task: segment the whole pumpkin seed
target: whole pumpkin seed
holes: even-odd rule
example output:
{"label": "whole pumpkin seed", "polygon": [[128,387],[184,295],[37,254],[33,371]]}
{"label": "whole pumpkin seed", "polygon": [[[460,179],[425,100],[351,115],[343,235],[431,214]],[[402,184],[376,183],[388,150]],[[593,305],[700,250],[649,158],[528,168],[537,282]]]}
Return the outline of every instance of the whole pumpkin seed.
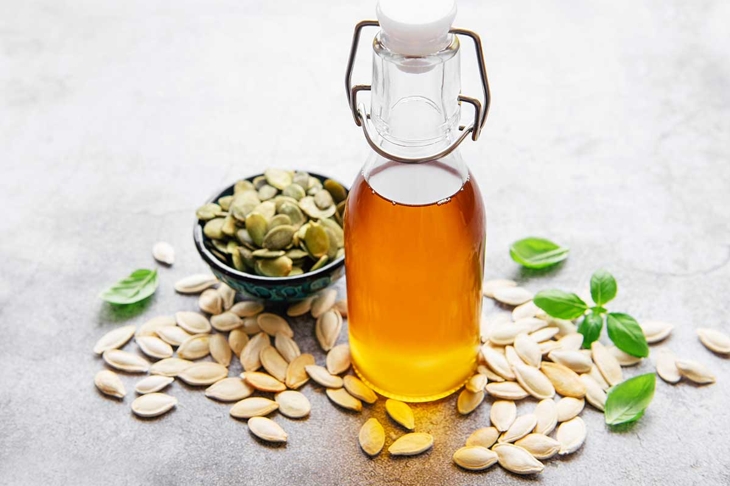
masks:
{"label": "whole pumpkin seed", "polygon": [[288,388],[295,389],[299,388],[305,384],[309,380],[309,376],[306,370],[306,366],[315,364],[315,358],[310,354],[301,354],[291,361],[288,367],[285,384]]}
{"label": "whole pumpkin seed", "polygon": [[509,345],[513,344],[517,336],[522,333],[529,332],[528,328],[522,326],[515,323],[511,323],[507,324],[499,325],[491,327],[488,337],[490,342],[497,345]]}
{"label": "whole pumpkin seed", "polygon": [[326,390],[326,394],[331,401],[343,408],[354,411],[359,412],[362,410],[362,405],[361,401],[351,395],[343,388],[338,388],[334,389],[328,388]]}
{"label": "whole pumpkin seed", "polygon": [[557,418],[558,422],[565,422],[579,415],[583,410],[585,403],[585,399],[578,399],[571,397],[564,397],[558,401],[556,405],[557,411]]}
{"label": "whole pumpkin seed", "polygon": [[585,424],[580,417],[576,417],[568,421],[561,423],[557,432],[557,439],[561,445],[559,453],[561,455],[565,455],[570,454],[578,450],[583,444],[586,438],[587,431],[586,430]]}
{"label": "whole pumpkin seed", "polygon": [[399,438],[389,447],[388,451],[391,455],[398,456],[412,456],[420,454],[432,448],[433,444],[433,437],[427,433],[409,433]]}
{"label": "whole pumpkin seed", "polygon": [[265,392],[278,392],[283,391],[287,388],[284,384],[269,374],[253,371],[255,372],[245,372],[240,375],[246,382],[248,384],[257,390]]}
{"label": "whole pumpkin seed", "polygon": [[483,470],[488,468],[497,463],[498,458],[496,453],[484,447],[478,446],[466,446],[457,450],[452,457],[454,463],[463,468],[469,470]]}
{"label": "whole pumpkin seed", "polygon": [[542,354],[545,354],[539,344],[550,340],[560,331],[556,328],[551,327],[547,327],[528,334],[538,345]]}
{"label": "whole pumpkin seed", "polygon": [[520,400],[525,398],[531,394],[526,391],[517,383],[509,381],[498,383],[489,383],[486,387],[486,391],[492,396],[499,399],[508,400]]}
{"label": "whole pumpkin seed", "polygon": [[511,368],[504,355],[501,354],[488,346],[486,345],[481,347],[481,353],[488,367],[497,374],[507,380],[514,380],[515,376],[511,369]]}
{"label": "whole pumpkin seed", "polygon": [[477,393],[484,390],[488,382],[487,378],[484,374],[477,373],[470,378],[467,382],[465,386],[466,389],[473,393]]}
{"label": "whole pumpkin seed", "polygon": [[537,417],[533,414],[527,414],[518,416],[508,430],[504,432],[498,440],[499,443],[511,443],[528,435],[535,427],[537,423]]}
{"label": "whole pumpkin seed", "polygon": [[123,398],[126,394],[125,388],[121,380],[117,374],[109,370],[102,370],[97,372],[94,379],[95,386],[103,393],[110,396],[118,398]]}
{"label": "whole pumpkin seed", "polygon": [[175,317],[164,315],[153,318],[145,322],[134,334],[136,336],[153,336],[157,335],[157,331],[165,327],[176,326]]}
{"label": "whole pumpkin seed", "polygon": [[546,315],[544,311],[538,307],[532,300],[529,301],[514,308],[512,312],[512,317],[513,321],[517,321],[524,318],[533,318],[539,315],[541,316]]}
{"label": "whole pumpkin seed", "polygon": [[403,427],[408,430],[414,430],[415,426],[415,419],[412,410],[406,403],[393,399],[387,399],[385,405],[386,411],[390,418]]}
{"label": "whole pumpkin seed", "polygon": [[542,399],[535,408],[534,414],[536,417],[536,424],[534,429],[534,433],[547,435],[551,433],[557,425],[558,420],[557,403],[552,399]]}
{"label": "whole pumpkin seed", "polygon": [[136,338],[137,344],[143,353],[151,358],[160,359],[171,357],[173,353],[172,347],[160,338],[152,336],[140,336]]}
{"label": "whole pumpkin seed", "polygon": [[221,283],[217,289],[217,290],[221,297],[223,304],[223,310],[227,311],[233,306],[235,299],[236,295],[236,291],[225,283]]}
{"label": "whole pumpkin seed", "polygon": [[179,357],[188,360],[196,360],[204,357],[208,355],[210,351],[209,342],[210,344],[210,336],[206,334],[192,335],[188,340],[184,341],[178,348],[177,353]]}
{"label": "whole pumpkin seed", "polygon": [[303,315],[309,313],[311,309],[314,296],[311,296],[303,300],[297,302],[289,306],[286,312],[288,316],[294,317]]}
{"label": "whole pumpkin seed", "polygon": [[548,327],[548,322],[543,319],[533,317],[529,317],[520,319],[514,322],[514,326],[520,327],[527,333],[531,333],[542,329]]}
{"label": "whole pumpkin seed", "polygon": [[475,446],[480,446],[488,449],[494,445],[499,437],[500,433],[495,427],[484,427],[476,430],[466,439],[466,447]]}
{"label": "whole pumpkin seed", "polygon": [[205,391],[206,397],[223,402],[230,402],[243,400],[253,394],[254,388],[250,386],[242,379],[238,377],[228,377],[230,378],[225,378],[209,386]]}
{"label": "whole pumpkin seed", "polygon": [[157,392],[167,387],[174,381],[174,377],[169,377],[158,375],[151,375],[138,382],[135,386],[135,391],[140,394],[145,394]]}
{"label": "whole pumpkin seed", "polygon": [[105,362],[110,366],[118,370],[132,373],[147,372],[150,367],[150,363],[140,356],[124,351],[116,349],[109,349],[103,352],[102,356]]}
{"label": "whole pumpkin seed", "polygon": [[560,338],[558,342],[560,345],[560,350],[565,351],[577,351],[581,349],[584,338],[582,334],[575,333],[573,334],[569,334]]}
{"label": "whole pumpkin seed", "polygon": [[586,389],[585,399],[595,408],[604,412],[606,399],[607,397],[605,392],[598,383],[589,374],[583,374],[579,376]]}
{"label": "whole pumpkin seed", "polygon": [[257,268],[261,273],[262,275],[270,277],[283,277],[289,275],[292,270],[293,265],[292,260],[285,256],[281,256],[273,259],[262,259],[257,261]]}
{"label": "whole pumpkin seed", "polygon": [[222,365],[228,368],[232,357],[232,352],[224,335],[220,334],[213,334],[210,338],[209,343],[210,353],[213,360]]}
{"label": "whole pumpkin seed", "polygon": [[279,408],[279,404],[272,400],[262,397],[248,397],[237,402],[230,410],[230,415],[236,418],[243,419],[250,419],[254,417],[261,417],[271,413]]}
{"label": "whole pumpkin seed", "polygon": [[336,375],[340,374],[346,371],[350,368],[351,363],[350,350],[349,345],[345,344],[341,344],[332,348],[328,353],[326,359],[326,365],[327,369],[331,374]]}
{"label": "whole pumpkin seed", "polygon": [[483,282],[482,289],[483,295],[490,298],[494,298],[494,292],[497,288],[506,287],[517,287],[517,282],[511,280],[503,279],[496,279]]}
{"label": "whole pumpkin seed", "polygon": [[490,421],[499,432],[506,432],[514,422],[517,416],[517,410],[514,401],[508,400],[497,400],[492,405],[490,412]]}
{"label": "whole pumpkin seed", "polygon": [[275,422],[265,417],[253,417],[248,422],[249,429],[254,435],[263,440],[270,442],[276,442],[278,443],[287,441],[287,435],[283,428]]}
{"label": "whole pumpkin seed", "polygon": [[542,359],[542,354],[536,341],[531,338],[527,333],[521,333],[516,336],[514,343],[514,349],[523,361],[528,365],[535,367],[539,367]]}
{"label": "whole pumpkin seed", "polygon": [[159,262],[164,264],[171,265],[174,263],[175,252],[173,246],[166,242],[157,242],[153,247],[152,253],[154,258]]}
{"label": "whole pumpkin seed", "polygon": [[365,453],[371,457],[379,454],[383,447],[385,442],[385,433],[383,427],[376,418],[369,418],[362,426],[359,432],[358,439],[360,446]]}
{"label": "whole pumpkin seed", "polygon": [[561,448],[561,444],[560,442],[545,435],[537,433],[530,434],[516,441],[515,445],[523,448],[529,452],[534,457],[539,460],[549,459],[557,454]]}
{"label": "whole pumpkin seed", "polygon": [[183,381],[189,385],[196,386],[204,386],[211,385],[216,382],[226,378],[228,372],[227,368],[217,363],[207,362],[200,362],[202,363],[197,363],[178,374],[178,377]]}
{"label": "whole pumpkin seed", "polygon": [[221,314],[223,307],[223,303],[222,299],[220,295],[217,291],[212,289],[204,290],[199,299],[199,306],[202,311],[211,314]]}
{"label": "whole pumpkin seed", "polygon": [[503,304],[514,306],[520,305],[532,300],[534,294],[528,290],[520,287],[514,287],[504,286],[496,288],[493,292],[494,299]]}
{"label": "whole pumpkin seed", "polygon": [[242,318],[254,316],[258,314],[264,310],[264,306],[261,302],[257,301],[243,301],[235,303],[230,309],[230,312]]}
{"label": "whole pumpkin seed", "polygon": [[701,328],[696,331],[702,344],[708,349],[719,354],[730,354],[730,337],[727,335],[719,331],[707,328]]}
{"label": "whole pumpkin seed", "polygon": [[516,474],[526,475],[539,473],[543,471],[544,465],[536,459],[524,448],[508,443],[500,443],[493,446],[492,451],[497,454],[499,464],[505,469]]}
{"label": "whole pumpkin seed", "polygon": [[377,395],[366,385],[358,378],[352,375],[346,375],[343,379],[343,385],[350,395],[366,403],[371,404],[375,403],[377,400]]}
{"label": "whole pumpkin seed", "polygon": [[163,327],[157,330],[157,335],[164,341],[172,346],[179,346],[183,342],[191,337],[191,335],[181,328],[175,325],[173,326],[169,326]]}
{"label": "whole pumpkin seed", "polygon": [[215,329],[222,332],[227,332],[237,328],[243,325],[243,322],[239,316],[230,311],[227,311],[220,314],[211,316],[210,321],[211,326]]}
{"label": "whole pumpkin seed", "polygon": [[100,338],[95,345],[93,351],[97,354],[101,354],[105,351],[111,349],[117,349],[123,347],[132,337],[135,333],[136,327],[133,325],[127,325],[110,331]]}
{"label": "whole pumpkin seed", "polygon": [[584,354],[580,351],[556,349],[558,350],[553,351],[548,354],[548,358],[554,362],[562,365],[572,370],[577,373],[588,373],[593,365],[591,357]]}
{"label": "whole pumpkin seed", "polygon": [[591,345],[592,356],[596,366],[608,383],[613,386],[623,381],[623,374],[620,365],[616,359],[599,341],[595,341]]}
{"label": "whole pumpkin seed", "polygon": [[180,293],[187,294],[194,294],[202,292],[204,290],[209,288],[218,283],[217,278],[211,274],[194,274],[177,281],[174,286],[175,290]]}
{"label": "whole pumpkin seed", "polygon": [[682,376],[697,384],[710,384],[716,381],[715,375],[704,365],[694,360],[678,359],[675,364],[681,376]]}
{"label": "whole pumpkin seed", "polygon": [[275,336],[278,331],[293,339],[293,331],[285,319],[273,313],[262,313],[257,316],[257,322],[261,330],[271,336]]}
{"label": "whole pumpkin seed", "polygon": [[151,375],[160,375],[164,376],[175,377],[180,373],[195,364],[191,361],[179,358],[167,358],[154,363],[149,370]]}
{"label": "whole pumpkin seed", "polygon": [[607,349],[616,359],[622,367],[627,367],[634,366],[638,364],[642,361],[642,358],[636,357],[628,354],[621,350],[615,346],[609,346]]}
{"label": "whole pumpkin seed", "polygon": [[148,393],[140,396],[134,400],[131,407],[133,412],[138,416],[146,418],[159,416],[167,412],[177,405],[177,399],[166,394],[162,393]]}
{"label": "whole pumpkin seed", "polygon": [[243,319],[243,323],[241,329],[244,332],[249,335],[257,334],[263,332],[258,324],[257,316],[247,317],[247,318]]}
{"label": "whole pumpkin seed", "polygon": [[680,381],[681,377],[679,370],[676,365],[676,361],[677,359],[673,352],[666,348],[660,348],[655,354],[656,358],[655,363],[657,373],[665,382],[674,384]]}
{"label": "whole pumpkin seed", "polygon": [[244,348],[249,341],[248,335],[241,329],[233,329],[229,334],[228,340],[229,346],[234,354],[238,357],[240,356]]}
{"label": "whole pumpkin seed", "polygon": [[560,349],[560,344],[556,341],[552,340],[548,340],[540,343],[539,344],[540,349],[543,356],[549,355],[549,353],[557,349]]}
{"label": "whole pumpkin seed", "polygon": [[557,393],[565,397],[581,398],[585,396],[586,390],[585,385],[581,380],[578,374],[565,366],[557,363],[543,362],[540,369],[543,373],[550,381],[553,385]]}
{"label": "whole pumpkin seed", "polygon": [[484,399],[485,393],[483,389],[475,393],[465,388],[460,392],[457,402],[457,409],[460,414],[465,415],[469,414],[475,410],[480,405]]}
{"label": "whole pumpkin seed", "polygon": [[342,318],[336,310],[330,310],[320,315],[316,322],[315,329],[315,334],[320,345],[324,351],[328,351],[333,348],[339,336],[342,326]]}
{"label": "whole pumpkin seed", "polygon": [[266,333],[260,332],[248,341],[240,355],[240,359],[242,367],[245,371],[255,371],[261,367],[260,353],[263,348],[270,345],[270,338]]}
{"label": "whole pumpkin seed", "polygon": [[518,382],[524,390],[534,397],[538,399],[552,398],[555,394],[555,389],[549,379],[538,369],[530,366],[517,364],[512,367]]}
{"label": "whole pumpkin seed", "polygon": [[595,365],[594,365],[589,372],[588,375],[594,379],[600,386],[605,392],[610,386],[598,369]]}
{"label": "whole pumpkin seed", "polygon": [[279,412],[290,418],[301,418],[309,415],[311,409],[311,405],[307,397],[298,391],[287,390],[277,394],[275,397],[275,401],[279,404]]}
{"label": "whole pumpkin seed", "polygon": [[505,380],[504,378],[495,373],[485,365],[480,364],[477,368],[478,373],[484,375],[488,378],[488,382],[504,382]]}
{"label": "whole pumpkin seed", "polygon": [[177,325],[179,326],[189,333],[194,334],[202,334],[209,333],[211,329],[210,323],[206,317],[196,312],[180,311],[175,314]]}
{"label": "whole pumpkin seed", "polygon": [[275,334],[275,348],[286,362],[289,363],[301,354],[300,350],[296,342],[291,338],[282,332],[280,331]]}
{"label": "whole pumpkin seed", "polygon": [[347,318],[348,316],[348,302],[346,298],[335,302],[334,306],[333,307],[340,313],[342,317]]}
{"label": "whole pumpkin seed", "polygon": [[648,344],[653,344],[659,342],[667,338],[671,333],[674,326],[665,322],[659,321],[645,321],[640,324]]}
{"label": "whole pumpkin seed", "polygon": [[265,370],[271,375],[279,381],[283,383],[286,378],[286,372],[288,367],[288,363],[274,347],[269,345],[262,348],[260,352],[260,360]]}
{"label": "whole pumpkin seed", "polygon": [[339,388],[343,387],[343,380],[338,376],[330,374],[324,367],[317,365],[306,365],[305,369],[310,378],[322,386],[329,388]]}

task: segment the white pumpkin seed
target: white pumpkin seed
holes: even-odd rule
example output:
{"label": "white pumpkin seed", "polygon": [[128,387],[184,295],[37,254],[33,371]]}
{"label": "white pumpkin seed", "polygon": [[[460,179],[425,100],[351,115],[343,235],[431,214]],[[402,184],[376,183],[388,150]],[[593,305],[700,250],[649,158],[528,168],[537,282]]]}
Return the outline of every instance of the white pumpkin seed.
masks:
{"label": "white pumpkin seed", "polygon": [[230,366],[232,355],[232,351],[224,335],[220,334],[214,334],[210,336],[209,345],[210,354],[214,361],[226,367]]}
{"label": "white pumpkin seed", "polygon": [[217,289],[217,291],[221,297],[223,306],[223,310],[227,310],[231,309],[234,303],[236,295],[236,291],[225,283],[221,283]]}
{"label": "white pumpkin seed", "polygon": [[518,334],[528,332],[529,328],[526,326],[516,323],[508,323],[491,327],[488,337],[488,339],[491,343],[503,346],[513,344]]}
{"label": "white pumpkin seed", "polygon": [[317,365],[305,365],[305,369],[310,378],[322,386],[329,388],[343,388],[343,380],[338,376],[330,374],[324,367]]}
{"label": "white pumpkin seed", "polygon": [[621,367],[619,363],[613,355],[598,341],[596,341],[591,344],[592,357],[595,364],[601,374],[610,385],[616,385],[623,381],[623,375]]}
{"label": "white pumpkin seed", "polygon": [[258,323],[258,316],[248,317],[243,319],[243,323],[241,328],[246,334],[251,335],[258,334],[262,331]]}
{"label": "white pumpkin seed", "polygon": [[300,350],[296,342],[291,338],[280,332],[277,332],[275,336],[275,347],[280,354],[288,363],[292,362],[295,358],[301,354]]}
{"label": "white pumpkin seed", "polygon": [[146,355],[152,358],[158,359],[162,359],[170,357],[173,355],[173,350],[171,346],[160,338],[152,336],[137,336],[136,341],[141,351]]}
{"label": "white pumpkin seed", "polygon": [[490,298],[494,298],[494,291],[499,288],[510,287],[517,287],[517,282],[511,280],[503,279],[496,279],[483,282],[482,289],[483,295]]}
{"label": "white pumpkin seed", "polygon": [[409,433],[399,438],[389,447],[388,451],[391,455],[398,456],[412,456],[420,454],[430,449],[433,445],[433,437],[427,433]]}
{"label": "white pumpkin seed", "polygon": [[364,423],[359,432],[358,438],[360,446],[365,453],[371,457],[379,454],[383,447],[385,442],[385,435],[384,428],[376,418],[370,418]]}
{"label": "white pumpkin seed", "polygon": [[331,374],[336,375],[343,373],[349,369],[351,364],[350,348],[348,344],[342,344],[332,348],[327,354],[326,361],[326,365],[327,369]]}
{"label": "white pumpkin seed", "polygon": [[518,383],[507,381],[499,383],[489,383],[486,387],[486,391],[492,396],[499,399],[508,400],[520,400],[529,396],[529,393],[522,388]]}
{"label": "white pumpkin seed", "polygon": [[110,396],[118,398],[123,398],[126,394],[125,388],[121,380],[117,374],[109,370],[102,370],[97,372],[95,376],[94,382],[97,388],[103,393]]}
{"label": "white pumpkin seed", "polygon": [[488,382],[488,379],[486,375],[479,373],[477,373],[470,378],[467,382],[465,386],[466,389],[473,393],[477,393],[484,390]]}
{"label": "white pumpkin seed", "polygon": [[211,325],[206,317],[196,312],[182,311],[175,314],[176,321],[179,326],[189,333],[194,334],[203,334],[211,332]]}
{"label": "white pumpkin seed", "polygon": [[326,394],[331,401],[343,408],[354,411],[360,412],[362,409],[362,405],[361,401],[349,394],[344,388],[330,389],[326,389]]}
{"label": "white pumpkin seed", "polygon": [[228,372],[227,368],[217,363],[207,362],[200,363],[197,363],[178,374],[178,377],[187,384],[193,386],[208,386],[227,377]]}
{"label": "white pumpkin seed", "polygon": [[279,404],[272,400],[262,397],[248,397],[234,404],[230,411],[230,415],[236,418],[247,419],[268,415],[279,408]]}
{"label": "white pumpkin seed", "polygon": [[185,359],[175,358],[167,358],[154,363],[149,370],[152,375],[158,375],[176,377],[177,375],[195,364],[194,362]]}
{"label": "white pumpkin seed", "polygon": [[261,330],[271,336],[275,336],[278,331],[291,338],[293,338],[294,334],[291,328],[285,319],[273,313],[262,313],[257,315],[257,322]]}
{"label": "white pumpkin seed", "polygon": [[243,325],[243,320],[237,315],[230,311],[226,311],[219,314],[211,316],[210,321],[212,327],[217,330],[223,332],[227,332],[240,327]]}
{"label": "white pumpkin seed", "polygon": [[502,382],[506,380],[494,372],[485,365],[480,364],[477,368],[478,373],[484,375],[488,378],[488,382]]}
{"label": "white pumpkin seed", "polygon": [[147,321],[135,332],[135,336],[153,336],[157,335],[157,331],[165,327],[175,326],[176,322],[174,317],[165,315],[157,316]]}
{"label": "white pumpkin seed", "polygon": [[505,346],[504,351],[505,357],[510,366],[525,365],[525,363],[520,357],[517,353],[513,346]]}
{"label": "white pumpkin seed", "polygon": [[346,298],[345,299],[337,301],[335,303],[333,307],[344,317],[342,318],[347,318],[349,314],[348,301]]}
{"label": "white pumpkin seed", "polygon": [[201,294],[198,302],[200,310],[209,314],[217,315],[223,311],[223,300],[217,290],[212,289],[208,289]]}
{"label": "white pumpkin seed", "polygon": [[537,421],[534,430],[535,434],[542,434],[547,435],[551,433],[557,425],[558,419],[557,403],[552,399],[544,399],[539,402],[534,411]]}
{"label": "white pumpkin seed", "polygon": [[525,303],[533,299],[534,294],[528,290],[520,287],[508,287],[505,286],[496,288],[493,292],[494,299],[501,303],[508,305],[515,306]]}
{"label": "white pumpkin seed", "polygon": [[541,348],[539,347],[539,343],[545,342],[553,338],[559,331],[557,328],[551,327],[548,327],[535,331],[528,335],[538,344],[538,348],[540,348],[541,354],[545,354]]}
{"label": "white pumpkin seed", "polygon": [[541,367],[541,371],[550,381],[553,385],[557,393],[565,397],[570,397],[581,398],[585,396],[586,390],[584,383],[580,379],[579,375],[567,367],[558,363],[544,362]]}
{"label": "white pumpkin seed", "polygon": [[676,361],[677,359],[673,352],[666,348],[661,348],[654,353],[655,359],[656,372],[665,382],[674,384],[680,381],[681,377],[679,370],[676,365]]}
{"label": "white pumpkin seed", "polygon": [[577,334],[577,326],[571,321],[563,319],[555,318],[551,316],[545,315],[538,318],[545,320],[548,327],[555,327],[559,329],[559,333],[556,335],[563,337],[568,335]]}
{"label": "white pumpkin seed", "polygon": [[413,430],[415,427],[415,419],[411,408],[406,403],[393,399],[387,399],[385,405],[386,411],[390,418],[403,427],[408,430]]}
{"label": "white pumpkin seed", "polygon": [[174,286],[175,290],[180,293],[187,294],[197,294],[217,284],[218,282],[217,278],[211,274],[195,274],[177,281]]}
{"label": "white pumpkin seed", "polygon": [[605,392],[610,386],[598,369],[595,364],[587,374],[592,377],[600,386]]}
{"label": "white pumpkin seed", "polygon": [[274,347],[268,345],[263,348],[260,353],[260,360],[264,369],[271,375],[279,381],[283,383],[285,381],[288,363]]}
{"label": "white pumpkin seed", "polygon": [[517,409],[514,401],[506,400],[498,400],[493,402],[490,412],[490,420],[493,426],[500,432],[504,432],[508,430],[514,422],[517,416]]}
{"label": "white pumpkin seed", "polygon": [[248,426],[251,432],[260,439],[271,442],[286,442],[288,436],[281,426],[269,419],[264,417],[253,417],[248,422]]}
{"label": "white pumpkin seed", "polygon": [[204,357],[208,355],[210,351],[209,342],[210,344],[210,335],[206,334],[195,334],[181,344],[178,348],[177,353],[180,358],[191,360],[196,360]]}
{"label": "white pumpkin seed", "polygon": [[500,466],[509,471],[514,473],[523,475],[540,473],[544,470],[544,465],[536,459],[524,448],[508,443],[497,443],[492,449],[497,455]]}
{"label": "white pumpkin seed", "polygon": [[465,446],[480,446],[488,449],[494,445],[499,437],[500,433],[495,427],[484,427],[476,430],[467,438]]}
{"label": "white pumpkin seed", "polygon": [[306,314],[310,312],[314,298],[314,296],[310,296],[289,306],[287,310],[287,315],[292,317],[301,316]]}
{"label": "white pumpkin seed", "polygon": [[[557,341],[550,340],[539,343],[539,347],[542,355],[545,356],[556,349],[560,349],[560,345]],[[550,329],[555,329],[553,328],[547,328]]]}
{"label": "white pumpkin seed", "polygon": [[483,389],[475,393],[465,388],[460,392],[457,402],[457,409],[460,414],[465,415],[469,414],[475,410],[482,402],[485,396],[485,392]]}
{"label": "white pumpkin seed", "polygon": [[173,346],[179,346],[183,342],[191,337],[191,335],[181,328],[175,325],[171,326],[166,326],[159,329],[156,332],[160,339]]}
{"label": "white pumpkin seed", "polygon": [[667,338],[671,333],[674,327],[672,324],[660,321],[643,321],[640,325],[648,343],[653,344],[661,341]]}
{"label": "white pumpkin seed", "polygon": [[549,379],[538,369],[527,365],[518,364],[512,367],[518,382],[524,390],[534,397],[538,399],[552,398],[555,394],[555,389]]}
{"label": "white pumpkin seed", "polygon": [[315,329],[316,336],[321,348],[326,352],[333,348],[339,336],[342,326],[343,320],[339,313],[335,310],[328,310],[319,316],[316,322]]}
{"label": "white pumpkin seed", "polygon": [[586,388],[586,392],[585,399],[595,408],[604,412],[606,399],[607,397],[605,392],[598,383],[589,374],[583,374],[579,376]]}
{"label": "white pumpkin seed", "polygon": [[161,263],[169,265],[173,265],[175,257],[175,252],[174,247],[170,244],[166,242],[157,242],[153,247],[152,252],[154,259]]}
{"label": "white pumpkin seed", "polygon": [[560,347],[559,349],[563,351],[578,351],[582,349],[583,342],[584,338],[582,334],[578,333],[574,333],[572,334],[568,334],[562,337],[558,341]]}
{"label": "white pumpkin seed", "polygon": [[504,355],[501,354],[489,346],[487,345],[482,345],[480,352],[488,367],[498,375],[507,380],[514,380],[515,376],[511,369],[511,368]]}
{"label": "white pumpkin seed", "polygon": [[518,416],[508,430],[504,432],[498,440],[499,443],[511,443],[529,434],[535,427],[537,423],[537,417],[533,414],[527,414]]}
{"label": "white pumpkin seed", "polygon": [[514,343],[514,349],[523,361],[528,365],[538,368],[542,360],[542,355],[538,343],[526,333],[521,333],[516,336]]}
{"label": "white pumpkin seed", "polygon": [[514,322],[514,325],[518,326],[523,328],[525,333],[531,333],[548,327],[548,323],[544,319],[534,318],[523,318]]}
{"label": "white pumpkin seed", "polygon": [[228,377],[230,378],[225,378],[209,386],[205,391],[205,396],[212,399],[223,402],[230,402],[243,400],[253,394],[254,388],[250,386],[242,379],[238,377]]}
{"label": "white pumpkin seed", "polygon": [[576,417],[568,421],[561,423],[557,432],[557,439],[561,445],[559,453],[561,455],[565,455],[573,453],[579,449],[583,444],[586,438],[587,433],[585,424],[580,417]]}
{"label": "white pumpkin seed", "polygon": [[486,448],[481,446],[467,446],[459,449],[455,452],[452,458],[457,465],[468,470],[484,470],[497,463],[498,458],[497,454]]}
{"label": "white pumpkin seed", "polygon": [[326,289],[319,293],[313,300],[311,304],[311,315],[316,319],[318,318],[333,307],[335,303],[337,295],[337,291],[333,289]]}
{"label": "white pumpkin seed", "polygon": [[592,357],[586,355],[580,351],[574,350],[563,350],[562,348],[548,353],[548,358],[554,362],[562,365],[577,373],[588,373],[593,365]]}
{"label": "white pumpkin seed", "polygon": [[275,400],[279,405],[279,412],[290,418],[301,418],[309,415],[311,409],[311,405],[307,397],[298,391],[287,390],[277,394]]}
{"label": "white pumpkin seed", "polygon": [[263,348],[270,345],[270,338],[266,333],[260,332],[248,341],[241,353],[240,356],[241,365],[245,371],[255,371],[261,367],[260,353]]}
{"label": "white pumpkin seed", "polygon": [[528,451],[531,455],[537,459],[542,460],[548,459],[556,455],[561,450],[561,444],[560,442],[545,435],[537,433],[530,434],[516,441],[515,445],[523,448]]}
{"label": "white pumpkin seed", "polygon": [[245,372],[240,375],[246,382],[255,389],[264,392],[280,392],[286,389],[285,385],[272,376],[265,373],[253,371],[254,372]]}
{"label": "white pumpkin seed", "polygon": [[580,414],[584,408],[585,403],[585,399],[578,399],[571,397],[564,397],[558,401],[556,405],[557,411],[557,418],[558,422],[564,422],[572,419]]}
{"label": "white pumpkin seed", "polygon": [[111,349],[117,349],[123,347],[131,338],[135,333],[136,327],[133,325],[128,325],[110,331],[100,338],[95,345],[93,351],[97,354],[101,354],[105,351]]}
{"label": "white pumpkin seed", "polygon": [[622,367],[627,367],[634,366],[638,364],[642,361],[642,358],[636,357],[629,354],[612,345],[607,348],[609,352],[613,355]]}
{"label": "white pumpkin seed", "polygon": [[174,381],[174,377],[169,377],[157,375],[151,375],[138,382],[135,386],[135,391],[140,394],[145,394],[157,392],[167,387]]}
{"label": "white pumpkin seed", "polygon": [[233,329],[229,334],[228,340],[229,346],[234,354],[238,357],[240,356],[244,348],[249,341],[249,337],[243,330],[239,329]]}
{"label": "white pumpkin seed", "polygon": [[264,310],[264,306],[261,302],[257,301],[242,301],[234,304],[229,310],[231,312],[235,314],[241,318],[251,317],[255,316]]}
{"label": "white pumpkin seed", "polygon": [[177,405],[178,401],[176,398],[163,393],[148,393],[140,396],[134,400],[131,407],[134,413],[142,418],[155,417],[163,414],[167,412]]}
{"label": "white pumpkin seed", "polygon": [[716,330],[707,328],[701,328],[696,330],[700,340],[705,347],[714,352],[720,354],[730,354],[730,336]]}
{"label": "white pumpkin seed", "polygon": [[371,404],[375,403],[377,400],[377,396],[373,390],[366,385],[358,378],[352,375],[346,375],[343,379],[344,388],[354,397],[366,403]]}
{"label": "white pumpkin seed", "polygon": [[544,311],[540,308],[531,300],[514,308],[512,312],[512,319],[515,321],[526,318],[533,318],[537,316],[542,316],[546,315]]}
{"label": "white pumpkin seed", "polygon": [[680,374],[684,377],[697,384],[710,384],[716,381],[715,375],[704,365],[694,360],[678,359],[675,362]]}
{"label": "white pumpkin seed", "polygon": [[285,384],[288,388],[295,389],[299,388],[305,384],[309,380],[309,376],[305,368],[309,365],[315,365],[315,358],[310,354],[305,353],[298,356],[290,362],[287,372]]}
{"label": "white pumpkin seed", "polygon": [[102,355],[105,362],[110,366],[118,370],[132,373],[141,372],[147,372],[150,367],[150,363],[145,359],[135,354],[116,349],[107,349]]}

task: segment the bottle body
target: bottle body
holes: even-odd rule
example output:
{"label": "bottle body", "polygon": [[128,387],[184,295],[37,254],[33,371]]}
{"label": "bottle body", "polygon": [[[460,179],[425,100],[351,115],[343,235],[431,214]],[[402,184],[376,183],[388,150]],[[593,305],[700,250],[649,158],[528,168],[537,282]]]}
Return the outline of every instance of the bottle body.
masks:
{"label": "bottle body", "polygon": [[440,398],[456,391],[474,372],[478,352],[486,228],[485,213],[480,191],[457,152],[445,159],[412,166],[380,160],[368,163],[353,185],[348,200],[345,216],[347,288],[348,292],[350,345],[354,366],[361,378],[381,394],[407,401],[428,401]]}

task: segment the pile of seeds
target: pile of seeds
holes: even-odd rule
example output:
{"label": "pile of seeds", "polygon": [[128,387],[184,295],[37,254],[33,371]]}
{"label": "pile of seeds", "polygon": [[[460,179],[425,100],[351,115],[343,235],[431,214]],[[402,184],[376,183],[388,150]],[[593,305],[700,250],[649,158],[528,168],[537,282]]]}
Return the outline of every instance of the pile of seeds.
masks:
{"label": "pile of seeds", "polygon": [[196,211],[196,215],[204,224],[205,243],[212,253],[224,263],[240,271],[271,277],[293,276],[316,270],[344,255],[344,237],[342,221],[347,190],[336,181],[328,179],[323,182],[305,172],[293,172],[276,169],[267,169],[263,175],[249,180],[238,181],[234,186],[234,194],[219,198],[217,202],[205,204]]}

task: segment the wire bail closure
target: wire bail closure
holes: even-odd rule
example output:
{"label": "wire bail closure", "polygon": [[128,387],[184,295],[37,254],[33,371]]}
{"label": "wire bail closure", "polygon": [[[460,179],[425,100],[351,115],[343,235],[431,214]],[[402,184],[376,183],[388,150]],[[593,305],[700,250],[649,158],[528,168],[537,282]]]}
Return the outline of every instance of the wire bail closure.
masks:
{"label": "wire bail closure", "polygon": [[367,142],[374,151],[383,157],[397,162],[413,164],[422,163],[442,158],[454,151],[471,132],[473,142],[477,140],[485,124],[490,104],[490,93],[481,40],[478,34],[470,30],[453,28],[449,30],[449,33],[468,37],[474,42],[483,91],[484,100],[483,105],[478,99],[460,94],[458,98],[459,103],[466,102],[472,105],[474,109],[474,120],[467,126],[458,126],[462,134],[442,151],[427,156],[411,158],[398,156],[385,150],[376,143],[375,137],[370,136],[373,130],[369,115],[366,110],[364,103],[357,104],[357,94],[361,91],[371,91],[371,85],[358,85],[352,86],[352,75],[360,38],[361,32],[365,27],[379,27],[379,22],[374,20],[363,20],[355,26],[346,72],[345,83],[347,98],[356,125],[362,127]]}

